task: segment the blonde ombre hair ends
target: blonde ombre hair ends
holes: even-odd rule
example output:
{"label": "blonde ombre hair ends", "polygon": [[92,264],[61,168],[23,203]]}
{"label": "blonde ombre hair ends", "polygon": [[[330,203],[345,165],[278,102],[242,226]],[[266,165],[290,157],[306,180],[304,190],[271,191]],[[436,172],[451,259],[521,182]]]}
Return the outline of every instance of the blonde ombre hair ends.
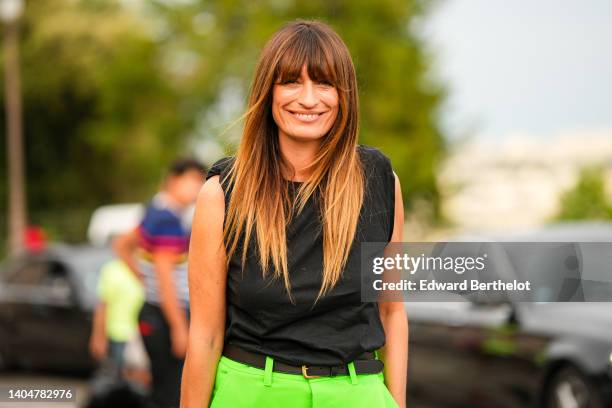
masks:
{"label": "blonde ombre hair ends", "polygon": [[[301,211],[312,195],[317,199],[322,230],[323,252],[322,284],[316,300],[333,288],[340,278],[348,257],[357,228],[364,195],[364,179],[363,168],[356,148],[358,137],[358,101],[356,75],[349,51],[338,35],[326,24],[315,21],[296,21],[283,26],[265,45],[257,64],[251,88],[241,141],[227,176],[233,188],[224,225],[224,234],[229,260],[239,248],[243,236],[241,259],[244,267],[250,240],[256,239],[259,260],[265,278],[272,267],[274,275],[282,279],[291,300],[291,288],[289,276],[286,229],[293,216]],[[293,200],[290,196],[285,176],[291,170],[283,158],[279,147],[278,128],[271,114],[273,85],[298,78],[304,64],[311,79],[331,83],[338,91],[339,107],[337,117],[328,133],[322,137],[320,149],[310,167],[311,177],[300,186]]]}

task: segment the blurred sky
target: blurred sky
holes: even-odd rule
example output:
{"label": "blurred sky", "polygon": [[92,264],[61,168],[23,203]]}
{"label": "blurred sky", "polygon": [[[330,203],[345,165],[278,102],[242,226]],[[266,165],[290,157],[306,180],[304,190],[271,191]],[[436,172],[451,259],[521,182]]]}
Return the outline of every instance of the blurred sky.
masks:
{"label": "blurred sky", "polygon": [[612,0],[441,0],[424,23],[417,26],[436,54],[437,76],[443,78],[449,86],[450,94],[444,117],[447,134],[453,138],[468,133],[486,139],[500,139],[518,133],[544,138],[563,132],[576,132],[609,129],[612,138]]}

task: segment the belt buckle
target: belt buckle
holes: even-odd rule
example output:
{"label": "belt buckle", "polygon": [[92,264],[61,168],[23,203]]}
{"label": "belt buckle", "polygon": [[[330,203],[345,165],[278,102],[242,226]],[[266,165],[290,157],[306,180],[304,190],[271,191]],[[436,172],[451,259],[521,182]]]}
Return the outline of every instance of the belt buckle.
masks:
{"label": "belt buckle", "polygon": [[308,368],[310,368],[306,365],[302,365],[301,368],[302,373],[305,378],[308,379],[320,378],[322,376],[314,375],[309,375],[308,372]]}

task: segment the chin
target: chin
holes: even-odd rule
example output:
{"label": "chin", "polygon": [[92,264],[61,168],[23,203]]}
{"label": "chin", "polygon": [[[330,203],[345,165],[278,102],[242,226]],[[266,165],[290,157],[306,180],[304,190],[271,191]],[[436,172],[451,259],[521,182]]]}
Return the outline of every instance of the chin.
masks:
{"label": "chin", "polygon": [[292,138],[306,141],[310,141],[322,139],[329,131],[329,129],[321,129],[320,127],[312,128],[305,127],[301,126],[296,126],[286,130],[285,134]]}
{"label": "chin", "polygon": [[307,141],[311,141],[320,140],[324,137],[325,133],[317,132],[291,132],[286,134],[293,139],[306,142]]}

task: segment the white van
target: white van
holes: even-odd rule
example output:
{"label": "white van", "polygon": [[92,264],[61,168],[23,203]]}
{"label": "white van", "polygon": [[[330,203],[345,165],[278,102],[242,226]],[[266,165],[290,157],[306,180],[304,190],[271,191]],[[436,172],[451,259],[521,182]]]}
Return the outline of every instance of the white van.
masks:
{"label": "white van", "polygon": [[108,205],[97,208],[93,213],[90,219],[87,233],[89,241],[94,245],[99,246],[103,246],[108,245],[115,236],[126,232],[138,226],[139,223],[144,215],[145,206],[137,203],[135,204],[122,204]]}
{"label": "white van", "polygon": [[[115,236],[126,232],[138,226],[144,215],[145,209],[145,205],[136,203],[137,204],[118,204],[102,206],[96,209],[91,216],[87,233],[90,243],[96,246],[103,246],[108,245]],[[190,205],[188,209],[183,214],[185,225],[190,225],[195,211],[195,205]]]}

